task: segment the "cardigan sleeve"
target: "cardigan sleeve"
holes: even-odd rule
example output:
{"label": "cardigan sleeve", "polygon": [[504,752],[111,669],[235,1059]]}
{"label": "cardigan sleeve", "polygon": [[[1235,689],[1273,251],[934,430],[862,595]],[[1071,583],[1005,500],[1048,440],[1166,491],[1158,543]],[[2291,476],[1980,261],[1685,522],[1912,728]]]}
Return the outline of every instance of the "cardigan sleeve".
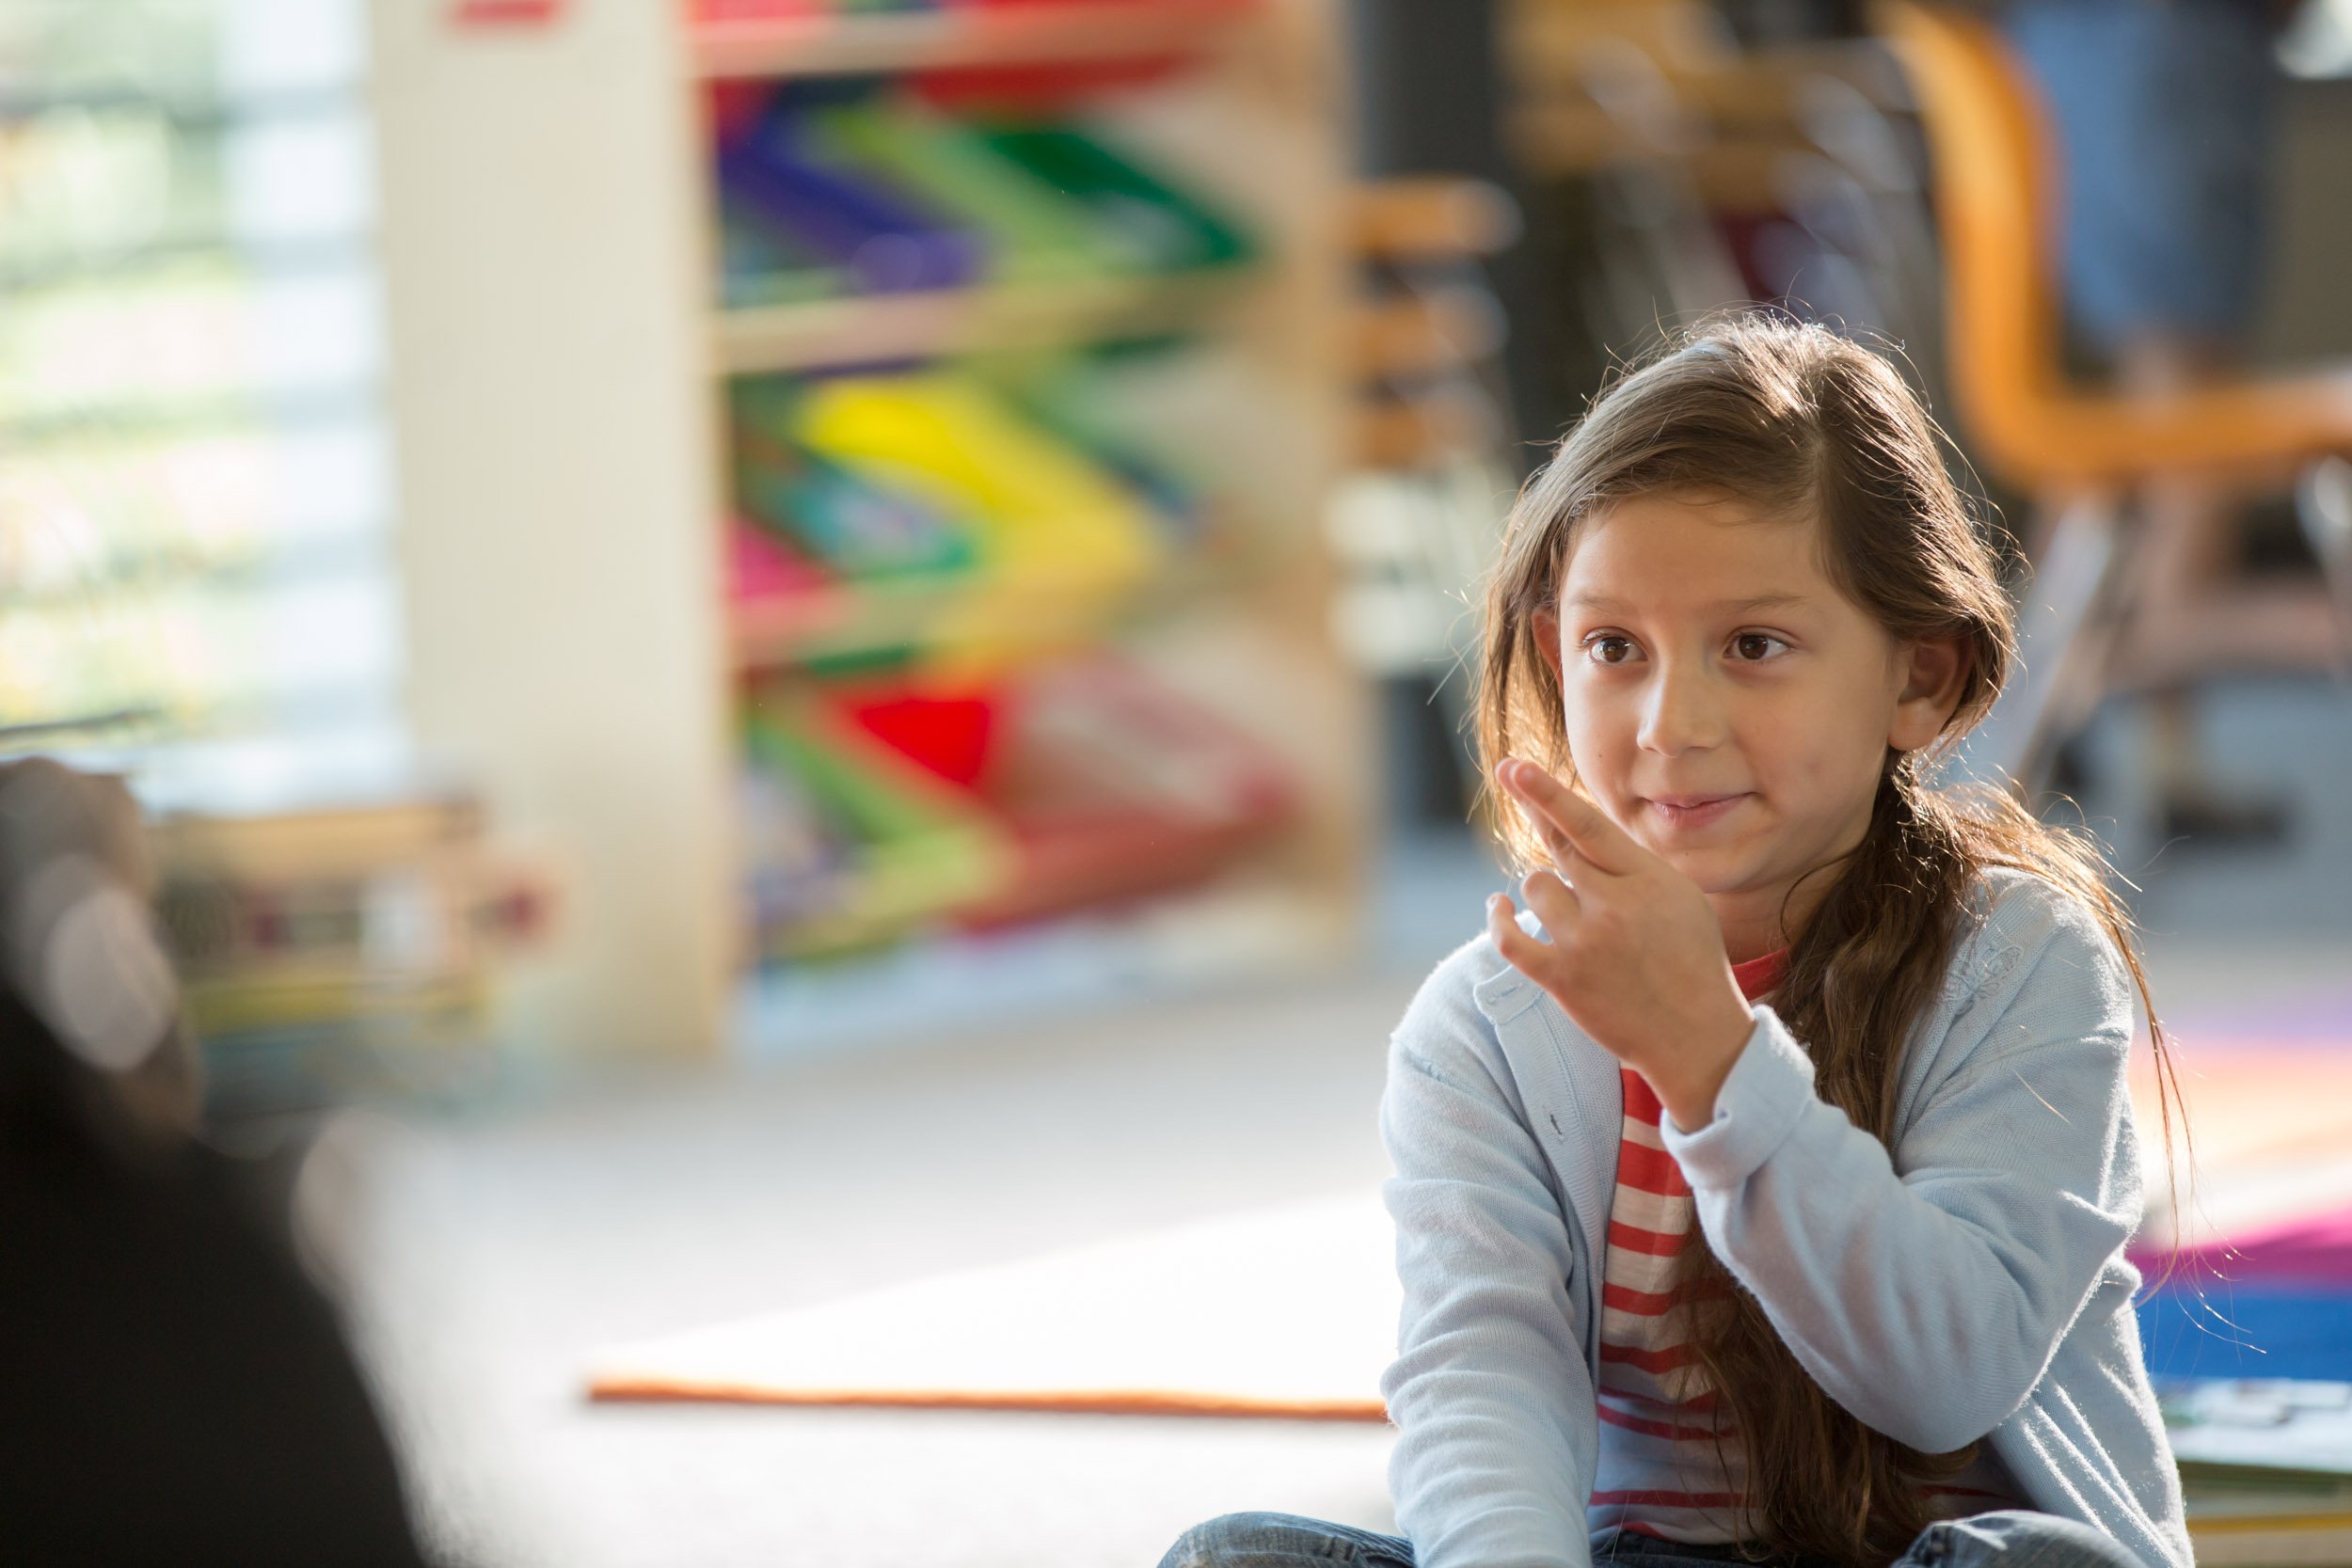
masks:
{"label": "cardigan sleeve", "polygon": [[1394,1171],[1383,1193],[1396,1227],[1396,1258],[1403,1291],[1398,1354],[1380,1385],[1398,1434],[1389,1471],[1398,1528],[1413,1544],[1418,1568],[1589,1568],[1585,1505],[1592,1489],[1597,1445],[1595,1395],[1584,1353],[1581,1293],[1563,1204],[1495,1036],[1470,994],[1472,943],[1425,983],[1392,1038],[1379,1125]]}
{"label": "cardigan sleeve", "polygon": [[1923,1452],[1951,1451],[1985,1435],[2025,1402],[2103,1274],[2137,1227],[2142,1193],[2125,1073],[2135,1025],[2122,958],[2090,913],[2049,889],[2016,888],[1997,901],[1970,953],[1985,979],[1937,1051],[1954,1065],[1931,1086],[1892,1151],[1815,1094],[1811,1058],[1766,1006],[1706,1126],[1688,1133],[1669,1122],[1661,1132],[1692,1184],[1705,1235],[1733,1274],[1757,1297],[1781,1338],[1826,1392],[1866,1424]]}

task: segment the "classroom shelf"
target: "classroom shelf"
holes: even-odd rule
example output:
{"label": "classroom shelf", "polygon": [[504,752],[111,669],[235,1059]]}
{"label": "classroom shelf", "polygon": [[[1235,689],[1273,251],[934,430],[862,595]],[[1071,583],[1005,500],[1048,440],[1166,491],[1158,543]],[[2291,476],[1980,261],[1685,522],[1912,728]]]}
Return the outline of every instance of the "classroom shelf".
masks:
{"label": "classroom shelf", "polygon": [[[891,76],[918,114],[930,92],[990,81],[1130,158],[1195,230],[1189,248],[1119,228],[1130,214],[1101,213],[1103,252],[1009,224],[986,267],[927,272],[931,288],[810,296],[827,268],[853,275],[832,247],[781,244],[766,277],[740,186],[728,187],[727,135],[771,111],[757,91],[703,94],[719,158],[703,183],[720,294],[741,302],[698,312],[722,430],[722,527],[730,535],[723,652],[740,721],[741,956],[750,980],[897,944],[917,949],[971,927],[1152,920],[1140,908],[1240,884],[1332,957],[1355,909],[1368,814],[1364,694],[1327,635],[1328,578],[1315,524],[1343,456],[1348,372],[1340,330],[1345,194],[1334,12],[1326,0],[976,0],[930,10],[694,24],[687,44],[700,84],[859,75]],[[934,504],[1004,529],[1000,544],[946,562],[915,548],[863,565],[834,551],[832,489],[796,499],[794,377],[875,420],[969,424],[975,473],[950,441]],[[849,691],[980,690],[1039,718],[973,776],[926,789],[868,746],[807,719]],[[1050,386],[1030,352],[1150,343],[1181,338],[1184,354],[1110,358],[1099,398]],[[883,494],[898,463],[920,498],[923,465],[871,432],[814,441],[815,473],[845,465]],[[1252,807],[1152,816],[1151,797],[1248,775],[1260,798]],[[1052,550],[1009,519],[1070,507],[1070,537]],[[1090,707],[1072,693],[1115,666],[1133,672],[1134,690]],[[1041,499],[1000,471],[1017,448],[1039,468]],[[1058,93],[1079,79],[1097,88],[1079,121]],[[1139,794],[1121,810],[1107,782],[1124,767]],[[1069,425],[1025,396],[1069,395]],[[896,809],[859,767],[906,786]],[[813,147],[859,127],[799,127]],[[877,388],[903,375],[902,408]],[[951,199],[948,216],[985,230]]]}
{"label": "classroom shelf", "polygon": [[1089,3],[952,8],[939,10],[871,14],[823,13],[756,20],[699,22],[692,28],[690,55],[695,74],[707,80],[769,79],[1140,59],[1195,52],[1216,45],[1262,8],[1262,0],[1092,0]]}
{"label": "classroom shelf", "polygon": [[857,296],[727,310],[718,313],[713,327],[715,372],[725,376],[951,356],[984,350],[1061,346],[1088,342],[1145,339],[1213,325],[1266,274],[1253,268],[1222,268],[1195,274],[1152,277],[1107,277],[1052,286],[999,287]]}
{"label": "classroom shelf", "polygon": [[[1372,693],[1329,634],[1334,578],[1321,524],[1351,448],[1349,97],[1342,0],[1058,0],[843,14],[811,2],[795,20],[697,21],[750,5],[645,0],[600,7],[531,49],[450,26],[389,26],[373,54],[386,212],[386,280],[410,371],[389,382],[401,495],[405,623],[417,630],[405,707],[420,752],[454,758],[569,870],[564,920],[501,1020],[501,1037],[612,1055],[724,1051],[743,1029],[802,1031],[799,1011],[745,1023],[738,993],[776,976],[816,984],[824,965],[758,966],[753,794],[807,781],[756,753],[745,720],[747,685],[833,683],[884,667],[882,623],[930,614],[941,583],[856,587],[852,597],[736,616],[733,529],[769,523],[738,499],[737,379],[926,361],[1050,402],[1058,357],[1025,345],[1183,335],[1184,352],[1093,355],[1104,394],[1036,420],[1038,444],[1102,445],[1106,490],[1139,480],[1125,508],[1167,537],[1096,578],[1120,594],[1096,646],[1264,743],[1297,786],[1296,816],[1199,896],[1217,911],[1168,963],[1202,976],[1268,951],[1267,931],[1311,932],[1331,958],[1359,914],[1375,809]],[[1130,245],[1002,246],[966,270],[908,273],[930,288],[983,277],[1033,292],[811,298],[828,269],[882,288],[829,246],[740,245],[722,138],[772,103],[764,80],[824,106],[870,91],[952,119],[1013,98],[1135,162],[1252,242],[1237,264]],[[1044,917],[1019,937],[1051,946],[1113,918],[1140,932],[1161,916],[1146,905]],[[1242,579],[1191,593],[1161,578],[1202,542]],[[813,546],[775,591],[852,567]],[[912,927],[899,959],[960,940]],[[1046,294],[1037,279],[1061,275],[1118,280]],[[953,199],[932,215],[947,230],[969,220]]]}

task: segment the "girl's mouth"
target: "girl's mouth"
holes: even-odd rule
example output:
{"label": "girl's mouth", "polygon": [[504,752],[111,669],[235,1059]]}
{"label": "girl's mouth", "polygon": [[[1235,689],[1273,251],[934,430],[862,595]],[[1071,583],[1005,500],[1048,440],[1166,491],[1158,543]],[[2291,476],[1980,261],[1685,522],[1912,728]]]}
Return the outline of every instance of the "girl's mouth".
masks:
{"label": "girl's mouth", "polygon": [[1750,796],[1749,792],[1720,795],[1686,795],[1644,799],[1644,803],[1664,826],[1677,832],[1691,832],[1709,826],[1723,818]]}

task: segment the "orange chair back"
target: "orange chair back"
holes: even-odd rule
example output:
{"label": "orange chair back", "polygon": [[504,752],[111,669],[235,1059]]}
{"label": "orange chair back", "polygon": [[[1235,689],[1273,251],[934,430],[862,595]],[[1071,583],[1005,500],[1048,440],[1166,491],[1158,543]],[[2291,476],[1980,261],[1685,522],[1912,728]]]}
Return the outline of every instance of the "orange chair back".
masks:
{"label": "orange chair back", "polygon": [[2022,479],[2041,467],[2042,420],[2067,394],[2058,360],[2059,316],[2054,291],[2056,184],[2042,111],[2021,69],[1993,27],[1975,17],[1915,0],[1887,0],[1879,10],[1880,27],[1907,68],[1931,148],[1934,195],[1946,261],[1947,356],[1962,414],[1986,460]]}
{"label": "orange chair back", "polygon": [[2054,215],[2061,209],[2042,104],[2023,70],[1990,24],[1933,0],[1882,0],[1880,27],[1907,68],[1933,156],[1933,183],[1946,261],[1947,361],[1963,424],[1979,459],[2021,488],[2042,492],[2136,484],[2155,476],[2201,473],[2273,483],[2319,457],[2352,452],[2352,367],[2324,368],[2293,375],[2228,378],[2160,392],[2085,388],[2069,382],[2061,366]]}

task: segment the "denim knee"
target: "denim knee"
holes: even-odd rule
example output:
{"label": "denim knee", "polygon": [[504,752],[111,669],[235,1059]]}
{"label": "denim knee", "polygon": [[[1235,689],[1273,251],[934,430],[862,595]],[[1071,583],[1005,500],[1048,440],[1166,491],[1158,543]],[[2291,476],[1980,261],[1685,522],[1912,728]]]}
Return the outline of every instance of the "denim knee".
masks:
{"label": "denim knee", "polygon": [[1260,1512],[1228,1513],[1197,1525],[1184,1533],[1163,1558],[1159,1568],[1243,1568],[1280,1548],[1279,1544],[1286,1534],[1284,1515]]}
{"label": "denim knee", "polygon": [[1402,1541],[1394,1541],[1354,1528],[1280,1513],[1251,1512],[1226,1514],[1194,1527],[1179,1538],[1161,1561],[1160,1568],[1295,1568],[1296,1564],[1319,1562],[1353,1564],[1364,1561],[1369,1550],[1373,1561],[1383,1563],[1409,1562],[1409,1553]]}
{"label": "denim knee", "polygon": [[1899,1562],[1897,1568],[2143,1568],[2137,1558],[2114,1539],[2081,1522],[2032,1511],[2000,1511],[1929,1525]]}

